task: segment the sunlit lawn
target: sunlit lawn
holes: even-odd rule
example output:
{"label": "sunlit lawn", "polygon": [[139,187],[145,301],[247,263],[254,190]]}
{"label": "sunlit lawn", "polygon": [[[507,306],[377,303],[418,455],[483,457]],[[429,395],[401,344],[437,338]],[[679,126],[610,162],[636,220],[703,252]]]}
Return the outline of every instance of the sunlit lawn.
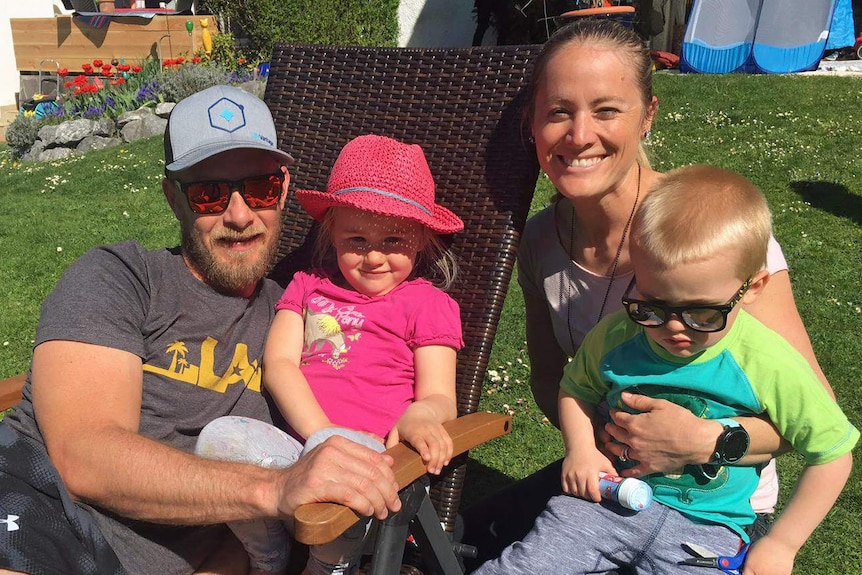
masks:
{"label": "sunlit lawn", "polygon": [[[693,76],[659,75],[655,85],[661,103],[649,146],[656,166],[663,170],[690,163],[711,163],[741,172],[762,188],[773,209],[776,235],[789,262],[797,302],[819,358],[841,404],[855,425],[862,425],[862,408],[857,390],[862,375],[858,359],[862,353],[862,251],[862,77]],[[93,245],[134,238],[151,248],[178,243],[178,229],[161,193],[161,138],[94,153],[82,158],[49,164],[15,164],[7,154],[0,156],[0,288],[4,294],[0,330],[0,377],[22,372],[27,366],[40,303],[68,264]],[[527,381],[529,370],[523,342],[523,308],[517,283],[513,283],[495,343],[482,409],[511,412],[515,422],[513,434],[473,451],[466,498],[471,501],[562,456],[558,432],[544,421],[531,402]],[[862,568],[862,475],[856,470],[836,507],[801,553],[795,574],[855,573]],[[786,500],[802,462],[792,455],[781,457],[782,500]],[[553,189],[542,176],[533,208],[544,206]]]}

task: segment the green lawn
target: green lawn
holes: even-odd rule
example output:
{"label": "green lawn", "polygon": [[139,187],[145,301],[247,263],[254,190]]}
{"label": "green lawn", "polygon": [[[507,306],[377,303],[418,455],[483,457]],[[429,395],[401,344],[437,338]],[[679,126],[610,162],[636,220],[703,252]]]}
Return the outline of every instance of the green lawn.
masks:
{"label": "green lawn", "polygon": [[[797,302],[822,365],[852,423],[862,426],[862,406],[854,390],[862,375],[857,359],[862,351],[862,251],[862,78],[811,76],[688,76],[661,74],[655,80],[660,106],[649,146],[656,166],[663,170],[690,163],[710,163],[741,172],[762,188],[773,209],[776,233],[789,262]],[[84,157],[50,164],[15,164],[6,151],[0,152],[0,290],[5,294],[0,327],[0,378],[26,370],[41,301],[68,265],[91,246],[134,238],[149,247],[178,244],[179,232],[161,192],[161,137],[117,148],[93,152]],[[562,445],[556,430],[543,421],[531,402],[527,381],[529,370],[523,342],[523,309],[517,284],[513,282],[495,345],[482,408],[514,414],[514,433],[473,451],[466,499],[471,501],[562,456]],[[815,575],[862,572],[862,475],[857,469],[831,515],[800,554],[795,573]],[[801,466],[799,458],[790,454],[779,459],[783,501],[787,498]],[[553,190],[546,178],[540,178],[534,209],[545,205]]]}

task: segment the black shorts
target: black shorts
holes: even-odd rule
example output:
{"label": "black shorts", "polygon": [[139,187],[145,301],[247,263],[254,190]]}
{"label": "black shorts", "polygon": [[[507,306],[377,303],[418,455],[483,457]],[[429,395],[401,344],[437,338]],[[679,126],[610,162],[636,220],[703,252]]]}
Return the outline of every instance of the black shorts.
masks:
{"label": "black shorts", "polygon": [[125,571],[90,514],[77,506],[72,500],[42,445],[20,434],[4,422],[0,422],[0,567],[36,575],[125,575]]}

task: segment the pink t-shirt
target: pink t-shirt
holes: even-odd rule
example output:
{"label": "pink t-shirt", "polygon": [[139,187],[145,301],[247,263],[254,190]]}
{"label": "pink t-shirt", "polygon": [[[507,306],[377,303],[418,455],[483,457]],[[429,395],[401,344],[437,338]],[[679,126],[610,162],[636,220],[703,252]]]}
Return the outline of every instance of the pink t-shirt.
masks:
{"label": "pink t-shirt", "polygon": [[424,279],[406,281],[384,296],[370,297],[336,285],[320,273],[297,272],[276,306],[277,310],[287,309],[303,315],[305,326],[304,345],[300,367],[321,407],[334,424],[386,436],[396,421],[414,399],[414,349],[428,345],[444,345],[459,350],[463,345],[459,306],[453,299]]}

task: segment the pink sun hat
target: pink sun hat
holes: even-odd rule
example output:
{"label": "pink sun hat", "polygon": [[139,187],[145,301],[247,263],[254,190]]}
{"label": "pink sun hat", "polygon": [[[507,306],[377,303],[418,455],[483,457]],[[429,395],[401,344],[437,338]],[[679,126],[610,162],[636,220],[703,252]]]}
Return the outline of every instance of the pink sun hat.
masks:
{"label": "pink sun hat", "polygon": [[405,144],[390,138],[376,135],[362,135],[348,142],[341,151],[332,169],[325,192],[309,190],[297,190],[296,195],[299,202],[309,215],[320,222],[329,207],[350,207],[383,215],[410,219],[418,222],[438,233],[447,234],[463,230],[463,221],[451,211],[435,203],[435,184],[424,154],[420,146]]}

